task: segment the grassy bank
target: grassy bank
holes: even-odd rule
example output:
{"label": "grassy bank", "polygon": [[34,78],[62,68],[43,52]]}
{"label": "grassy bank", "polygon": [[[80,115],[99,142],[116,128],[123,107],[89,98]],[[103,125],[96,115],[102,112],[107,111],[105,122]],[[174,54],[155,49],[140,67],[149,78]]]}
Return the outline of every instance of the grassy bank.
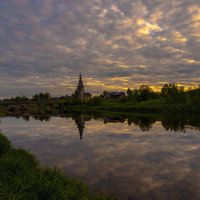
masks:
{"label": "grassy bank", "polygon": [[0,106],[0,117],[6,115],[8,113],[7,108],[6,106]]}
{"label": "grassy bank", "polygon": [[86,185],[79,180],[73,179],[60,172],[56,169],[48,168],[44,168],[40,167],[38,162],[34,155],[22,149],[15,149],[10,142],[4,135],[0,133],[0,200],[110,200],[115,198],[110,197],[106,195],[100,195],[91,193]]}
{"label": "grassy bank", "polygon": [[21,115],[26,114],[24,115],[45,114],[63,114],[69,111],[82,112],[109,112],[134,113],[144,113],[149,114],[147,113],[158,114],[170,114],[183,113],[200,114],[200,106],[199,102],[195,103],[171,103],[167,102],[163,99],[155,99],[153,100],[149,100],[141,102],[124,102],[120,100],[102,100],[99,102],[92,102],[94,101],[87,102],[81,101],[83,102],[75,102],[71,103],[66,101],[56,102],[47,101],[41,102],[18,103],[2,104],[0,106],[0,115],[10,115],[14,114],[17,115]]}
{"label": "grassy bank", "polygon": [[99,105],[93,105],[81,104],[69,106],[69,105],[66,106],[66,110],[73,111],[98,111],[100,112],[105,111],[109,112],[138,113],[144,113],[148,114],[149,113],[156,114],[160,114],[187,113],[191,113],[196,114],[200,113],[200,107],[195,105],[185,104],[177,104],[179,103],[173,104],[169,104],[163,101],[164,100],[159,100],[155,99],[157,100],[151,100],[143,102],[128,102],[124,103],[111,101],[106,101]]}

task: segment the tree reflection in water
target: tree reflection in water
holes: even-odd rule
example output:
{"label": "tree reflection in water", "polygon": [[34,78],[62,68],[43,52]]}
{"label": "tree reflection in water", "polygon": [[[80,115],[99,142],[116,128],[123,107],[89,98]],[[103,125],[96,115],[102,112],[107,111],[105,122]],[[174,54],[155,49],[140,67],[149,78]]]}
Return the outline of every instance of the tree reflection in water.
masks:
{"label": "tree reflection in water", "polygon": [[[199,174],[200,162],[199,155],[200,149],[200,117],[196,115],[194,116],[183,116],[179,115],[175,116],[157,115],[134,115],[95,113],[90,114],[84,113],[66,113],[68,114],[49,116],[30,116],[30,122],[26,122],[22,120],[22,115],[20,120],[11,118],[3,119],[3,130],[12,141],[17,145],[21,146],[34,152],[43,163],[45,165],[53,166],[54,164],[68,174],[79,177],[93,187],[101,191],[116,194],[123,199],[164,200],[168,199],[173,200],[195,200],[200,199],[199,187],[200,173]],[[190,129],[195,129],[199,131],[190,131]],[[37,120],[41,120],[42,123],[33,119],[33,117]],[[188,134],[180,134],[185,131]],[[171,134],[172,130],[176,134]]]}
{"label": "tree reflection in water", "polygon": [[[97,120],[99,120],[106,124],[111,123],[126,123],[130,126],[133,125],[140,128],[143,131],[149,131],[153,126],[156,122],[161,122],[162,125],[165,130],[169,131],[180,132],[184,132],[188,129],[191,129],[200,130],[200,118],[198,115],[192,116],[182,116],[178,115],[174,116],[157,116],[151,115],[152,116],[147,116],[127,115],[129,116],[123,115],[106,115],[102,113],[82,114],[84,113],[68,113],[66,114],[59,117],[61,117],[70,118],[74,120],[77,127],[79,131],[80,139],[81,140],[83,139],[83,135],[84,129],[86,126],[86,122],[92,120],[92,119]],[[52,116],[48,115],[35,115],[33,116],[32,116],[35,120],[46,121],[50,121]],[[31,116],[23,116],[25,115],[21,116],[16,116],[17,118],[21,117],[28,122]]]}

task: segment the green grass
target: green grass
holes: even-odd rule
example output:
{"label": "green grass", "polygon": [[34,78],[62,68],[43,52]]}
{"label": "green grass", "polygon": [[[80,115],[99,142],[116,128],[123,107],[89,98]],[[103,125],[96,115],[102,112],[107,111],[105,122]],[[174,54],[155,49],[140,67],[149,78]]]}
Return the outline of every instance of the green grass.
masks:
{"label": "green grass", "polygon": [[155,114],[162,113],[160,114],[181,113],[200,113],[200,109],[199,102],[195,103],[173,103],[174,102],[169,103],[166,99],[160,98],[158,99],[149,100],[141,102],[131,101],[124,102],[118,99],[112,100],[103,100],[98,104],[93,104],[89,102],[80,102],[76,104],[66,103],[60,106],[59,103],[55,103],[49,104],[44,102],[39,104],[33,102],[27,105],[23,106],[17,104],[15,105],[10,105],[11,107],[13,106],[15,111],[10,110],[9,107],[0,106],[0,116],[7,115],[23,115],[24,113],[33,114],[39,114],[43,115],[54,114],[60,114],[68,112],[66,111],[85,112],[92,112],[96,111],[99,112],[103,111],[112,112],[135,113],[144,113],[148,114],[149,113]]}
{"label": "green grass", "polygon": [[92,105],[82,104],[71,106],[66,106],[67,110],[72,111],[81,112],[88,111],[86,112],[93,111],[104,112],[104,111],[108,112],[112,112],[133,113],[144,113],[149,114],[147,113],[158,114],[166,114],[187,113],[191,113],[196,114],[200,113],[200,106],[194,104],[180,103],[172,103],[166,102],[166,100],[161,98],[157,99],[140,102],[128,101],[130,102],[121,102],[116,100],[110,101],[112,100],[107,100],[103,101],[101,105],[95,105],[97,106]]}
{"label": "green grass", "polygon": [[7,111],[7,110],[6,106],[1,106],[0,104],[0,117],[6,115]]}
{"label": "green grass", "polygon": [[0,132],[0,156],[4,155],[5,154],[9,151],[11,150],[12,146],[11,147],[11,142],[2,134]]}
{"label": "green grass", "polygon": [[4,135],[0,133],[0,185],[0,200],[111,200],[115,198],[109,196],[105,194],[100,195],[91,193],[86,185],[80,181],[76,179],[71,178],[62,173],[55,168],[44,168],[40,167],[38,161],[34,155],[22,149],[14,149],[9,141]]}

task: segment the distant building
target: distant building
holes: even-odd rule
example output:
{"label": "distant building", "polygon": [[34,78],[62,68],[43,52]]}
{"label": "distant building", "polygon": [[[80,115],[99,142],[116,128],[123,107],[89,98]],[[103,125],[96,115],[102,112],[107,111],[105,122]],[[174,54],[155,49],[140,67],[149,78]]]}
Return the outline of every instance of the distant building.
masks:
{"label": "distant building", "polygon": [[64,100],[68,100],[72,98],[72,96],[66,95],[66,96],[52,97],[51,96],[51,100],[56,101]]}
{"label": "distant building", "polygon": [[125,97],[125,93],[123,92],[106,92],[103,97],[105,99],[117,99],[124,98]]}
{"label": "distant building", "polygon": [[54,101],[59,101],[60,99],[60,97],[51,97],[51,100]]}
{"label": "distant building", "polygon": [[91,99],[92,95],[90,93],[86,92],[85,92],[83,83],[82,78],[82,77],[80,74],[78,85],[74,95],[76,99],[81,100],[87,100]]}
{"label": "distant building", "polygon": [[72,97],[68,95],[64,96],[62,96],[61,95],[60,100],[70,100]]}

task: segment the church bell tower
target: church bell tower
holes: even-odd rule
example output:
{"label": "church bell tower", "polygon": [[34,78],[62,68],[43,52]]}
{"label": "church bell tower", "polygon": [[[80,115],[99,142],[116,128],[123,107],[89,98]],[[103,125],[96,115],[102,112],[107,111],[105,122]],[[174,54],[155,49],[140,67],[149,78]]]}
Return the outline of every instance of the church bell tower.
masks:
{"label": "church bell tower", "polygon": [[79,78],[79,80],[77,88],[75,93],[77,98],[77,99],[82,100],[84,97],[84,87],[82,79],[82,75],[80,75]]}

